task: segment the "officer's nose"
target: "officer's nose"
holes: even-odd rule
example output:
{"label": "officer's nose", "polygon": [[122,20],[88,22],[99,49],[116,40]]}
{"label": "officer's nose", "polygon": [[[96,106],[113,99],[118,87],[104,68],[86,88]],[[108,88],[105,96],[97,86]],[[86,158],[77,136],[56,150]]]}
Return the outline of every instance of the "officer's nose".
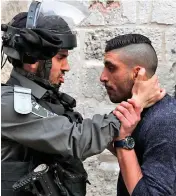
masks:
{"label": "officer's nose", "polygon": [[70,67],[67,59],[65,59],[63,63],[64,65],[62,67],[63,70],[68,71],[70,70]]}

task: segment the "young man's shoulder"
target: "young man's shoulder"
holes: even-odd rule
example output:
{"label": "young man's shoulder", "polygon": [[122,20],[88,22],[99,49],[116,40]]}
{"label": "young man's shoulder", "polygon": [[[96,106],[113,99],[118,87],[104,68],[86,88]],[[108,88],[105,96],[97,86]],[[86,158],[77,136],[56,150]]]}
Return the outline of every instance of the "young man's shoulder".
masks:
{"label": "young man's shoulder", "polygon": [[163,99],[145,111],[144,112],[141,122],[140,131],[145,138],[145,139],[149,138],[147,139],[155,138],[155,140],[160,140],[164,138],[166,139],[167,138],[170,140],[175,140],[176,138],[176,99],[168,95],[166,95]]}
{"label": "young man's shoulder", "polygon": [[[151,107],[144,111],[144,115],[142,116],[142,120],[143,118],[146,119],[148,121],[149,119],[152,123],[154,121],[167,120],[172,119],[170,118],[175,117],[176,119],[176,99],[167,94],[164,98]],[[176,124],[176,121],[175,122]]]}

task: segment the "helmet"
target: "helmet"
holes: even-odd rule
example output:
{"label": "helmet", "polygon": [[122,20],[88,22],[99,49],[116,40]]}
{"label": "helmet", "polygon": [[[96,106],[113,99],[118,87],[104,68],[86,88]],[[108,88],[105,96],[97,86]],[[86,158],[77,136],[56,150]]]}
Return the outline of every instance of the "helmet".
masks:
{"label": "helmet", "polygon": [[[8,24],[1,24],[1,30],[5,32],[2,37],[3,42],[2,47],[3,52],[10,58],[18,60],[23,63],[28,63],[32,64],[39,60],[47,60],[52,58],[61,49],[66,49],[70,50],[77,46],[76,35],[74,32],[74,28],[89,14],[85,7],[81,4],[77,2],[70,1],[50,0],[44,0],[41,2],[35,1],[31,3],[27,16],[23,12],[20,16],[18,15]],[[17,18],[21,17],[26,20],[25,26],[22,26],[17,19]]]}

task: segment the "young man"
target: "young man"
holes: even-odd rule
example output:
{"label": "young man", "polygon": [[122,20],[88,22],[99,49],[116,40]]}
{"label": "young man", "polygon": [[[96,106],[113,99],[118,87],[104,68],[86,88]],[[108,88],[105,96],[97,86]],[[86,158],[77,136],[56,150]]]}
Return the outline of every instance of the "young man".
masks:
{"label": "young man", "polygon": [[100,79],[104,83],[111,101],[115,103],[121,102],[114,112],[118,117],[122,123],[121,130],[118,137],[114,143],[114,146],[120,167],[120,173],[117,188],[117,196],[150,196],[157,196],[161,195],[163,196],[176,195],[176,147],[175,143],[176,139],[176,100],[168,95],[151,107],[147,109],[144,109],[141,115],[141,120],[134,131],[128,130],[125,124],[127,120],[124,116],[124,114],[129,117],[134,113],[123,100],[128,100],[131,96],[133,86],[135,82],[138,71],[145,67],[147,78],[143,78],[144,80],[151,77],[155,73],[158,62],[157,55],[148,38],[139,34],[128,34],[126,35],[122,35],[110,40],[106,45],[104,61],[105,66]]}

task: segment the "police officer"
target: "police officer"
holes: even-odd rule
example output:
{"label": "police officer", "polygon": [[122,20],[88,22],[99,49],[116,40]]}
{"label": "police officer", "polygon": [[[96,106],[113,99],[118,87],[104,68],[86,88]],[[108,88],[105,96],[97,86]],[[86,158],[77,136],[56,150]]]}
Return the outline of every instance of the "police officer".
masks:
{"label": "police officer", "polygon": [[[2,27],[4,32],[3,39],[3,51],[7,56],[8,60],[12,63],[13,69],[10,78],[7,83],[1,87],[2,129],[2,147],[1,151],[2,167],[2,196],[23,195],[34,195],[30,192],[24,193],[23,189],[18,192],[13,192],[12,188],[13,184],[40,164],[45,163],[49,165],[54,162],[59,162],[64,174],[68,173],[67,170],[77,179],[77,183],[72,181],[65,181],[62,177],[60,184],[58,195],[66,195],[81,196],[86,194],[86,189],[87,175],[80,160],[102,152],[118,133],[120,124],[116,117],[111,113],[108,115],[94,115],[92,119],[82,119],[81,115],[73,110],[76,105],[76,101],[70,96],[59,91],[59,87],[64,81],[64,73],[70,69],[67,61],[68,51],[76,47],[76,37],[71,30],[75,21],[84,17],[85,9],[78,13],[78,8],[70,2],[65,3],[57,1],[52,1],[52,6],[47,0],[41,3],[37,2],[33,2],[30,7],[28,13],[21,13],[14,17],[12,21],[7,25]],[[69,16],[64,15],[64,10],[68,12]],[[77,16],[74,22],[73,16]]]}

